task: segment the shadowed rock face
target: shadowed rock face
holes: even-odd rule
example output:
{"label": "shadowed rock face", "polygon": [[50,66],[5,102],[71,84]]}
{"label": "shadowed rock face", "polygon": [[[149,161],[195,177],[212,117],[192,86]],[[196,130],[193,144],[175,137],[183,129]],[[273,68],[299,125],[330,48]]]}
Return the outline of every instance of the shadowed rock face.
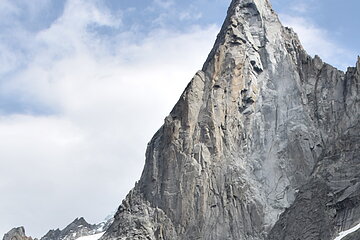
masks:
{"label": "shadowed rock face", "polygon": [[140,180],[122,203],[115,216],[115,220],[102,239],[195,239],[218,240],[226,239],[249,240],[276,239],[331,239],[337,232],[350,227],[360,221],[359,144],[359,91],[360,59],[355,68],[350,68],[344,73],[325,63],[319,57],[311,58],[302,47],[295,33],[290,29],[283,27],[267,0],[232,0],[227,17],[210,54],[202,69],[194,76],[163,125],[148,144],[145,166]]}

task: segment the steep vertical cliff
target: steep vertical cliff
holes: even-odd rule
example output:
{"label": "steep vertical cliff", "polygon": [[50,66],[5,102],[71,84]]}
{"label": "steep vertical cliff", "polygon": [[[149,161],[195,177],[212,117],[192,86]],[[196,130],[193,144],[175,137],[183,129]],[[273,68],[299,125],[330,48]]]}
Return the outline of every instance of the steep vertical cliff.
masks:
{"label": "steep vertical cliff", "polygon": [[210,54],[201,71],[196,73],[163,125],[148,144],[145,166],[140,180],[124,200],[115,216],[115,221],[101,239],[203,239],[210,240],[233,239],[241,240],[276,239],[331,239],[337,232],[352,226],[360,220],[359,156],[359,80],[360,64],[344,73],[325,63],[319,57],[311,58],[302,47],[296,35],[291,29],[283,27],[267,0],[233,0],[229,8],[227,17]]}
{"label": "steep vertical cliff", "polygon": [[[336,70],[328,65],[321,64],[317,74],[314,72],[305,78],[311,80],[311,76],[315,76],[315,89],[312,94],[315,101],[314,116],[318,124],[324,146],[320,156],[316,160],[316,165],[308,182],[301,187],[294,203],[280,218],[271,232],[269,239],[298,239],[298,235],[305,239],[332,239],[336,232],[349,229],[360,222],[360,96],[360,57],[355,68],[349,68],[346,74],[336,75]],[[353,237],[349,236],[345,239],[356,240],[359,233]]]}

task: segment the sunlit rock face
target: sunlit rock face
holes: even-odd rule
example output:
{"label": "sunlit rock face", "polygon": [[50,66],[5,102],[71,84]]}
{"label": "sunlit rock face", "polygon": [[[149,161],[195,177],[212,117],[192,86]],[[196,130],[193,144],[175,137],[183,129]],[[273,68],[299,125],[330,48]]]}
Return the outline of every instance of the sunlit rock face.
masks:
{"label": "sunlit rock face", "polygon": [[201,71],[197,72],[165,121],[148,145],[145,166],[140,180],[119,207],[114,222],[101,239],[167,239],[182,240],[195,239],[218,240],[226,239],[247,240],[274,239],[331,239],[340,231],[350,227],[360,221],[360,187],[359,90],[360,60],[355,68],[350,68],[344,73],[325,63],[319,57],[311,58],[303,49],[297,36],[291,29],[283,27],[267,0],[233,0],[229,8],[227,17],[210,54]]}

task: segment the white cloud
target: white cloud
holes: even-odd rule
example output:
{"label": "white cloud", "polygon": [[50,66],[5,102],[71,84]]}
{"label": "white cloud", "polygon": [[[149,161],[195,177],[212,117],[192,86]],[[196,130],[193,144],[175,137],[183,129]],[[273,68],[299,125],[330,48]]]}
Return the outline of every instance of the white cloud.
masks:
{"label": "white cloud", "polygon": [[1,1],[0,2],[0,15],[1,17],[16,14],[20,11],[19,10],[11,1],[7,0],[3,0]]}
{"label": "white cloud", "polygon": [[309,8],[309,5],[306,3],[302,2],[299,2],[295,3],[289,8],[294,11],[302,14],[308,12]]}
{"label": "white cloud", "polygon": [[174,1],[172,0],[154,0],[154,3],[159,6],[165,9],[166,9],[174,5]]}
{"label": "white cloud", "polygon": [[48,8],[51,3],[51,0],[43,0],[21,1],[1,0],[0,3],[0,17],[2,21],[1,24],[10,24],[8,23],[15,24],[13,23],[11,18],[15,16],[19,16],[23,17],[26,16],[26,20],[28,21],[32,21],[40,15],[44,9]]}
{"label": "white cloud", "polygon": [[0,72],[0,76],[3,74],[10,72],[12,70],[17,67],[19,63],[18,62],[19,57],[18,54],[13,51],[12,51],[2,44],[0,42],[0,53],[1,51],[0,60],[0,66],[1,64]]}
{"label": "white cloud", "polygon": [[303,45],[307,52],[311,55],[316,55],[320,56],[323,60],[345,71],[348,66],[352,66],[355,58],[350,50],[344,48],[332,40],[331,33],[317,26],[310,20],[304,17],[291,16],[284,14],[279,14],[283,24],[286,26],[292,27],[299,37]]}
{"label": "white cloud", "polygon": [[77,217],[83,215],[90,221],[97,222],[120,204],[121,200],[139,177],[144,163],[144,157],[146,144],[161,124],[196,71],[200,69],[215,39],[219,27],[211,26],[202,29],[194,27],[185,32],[176,32],[165,29],[153,30],[141,40],[134,41],[132,32],[122,32],[117,35],[105,37],[88,28],[93,24],[115,28],[121,27],[121,21],[96,2],[75,0],[68,2],[62,16],[48,28],[34,35],[28,35],[29,39],[26,47],[31,57],[24,69],[19,71],[2,85],[2,91],[8,94],[15,92],[20,93],[22,98],[30,104],[36,102],[52,108],[57,115],[43,116],[34,116],[23,114],[5,115],[0,118],[0,191],[2,195],[0,206],[0,231],[6,231],[17,225],[25,225],[28,233],[38,237],[50,228],[62,227]]}
{"label": "white cloud", "polygon": [[188,11],[184,11],[179,14],[179,19],[183,21],[184,20],[197,20],[201,18],[202,17],[202,13],[198,12],[194,12],[196,11],[193,9],[192,9]]}

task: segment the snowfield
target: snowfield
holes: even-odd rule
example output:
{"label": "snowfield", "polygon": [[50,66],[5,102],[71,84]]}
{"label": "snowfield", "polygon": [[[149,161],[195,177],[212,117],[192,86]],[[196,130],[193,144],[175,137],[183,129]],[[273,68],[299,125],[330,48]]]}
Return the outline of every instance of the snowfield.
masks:
{"label": "snowfield", "polygon": [[75,239],[78,240],[97,240],[106,232],[102,232],[102,233],[95,234],[93,235],[85,236]]}

